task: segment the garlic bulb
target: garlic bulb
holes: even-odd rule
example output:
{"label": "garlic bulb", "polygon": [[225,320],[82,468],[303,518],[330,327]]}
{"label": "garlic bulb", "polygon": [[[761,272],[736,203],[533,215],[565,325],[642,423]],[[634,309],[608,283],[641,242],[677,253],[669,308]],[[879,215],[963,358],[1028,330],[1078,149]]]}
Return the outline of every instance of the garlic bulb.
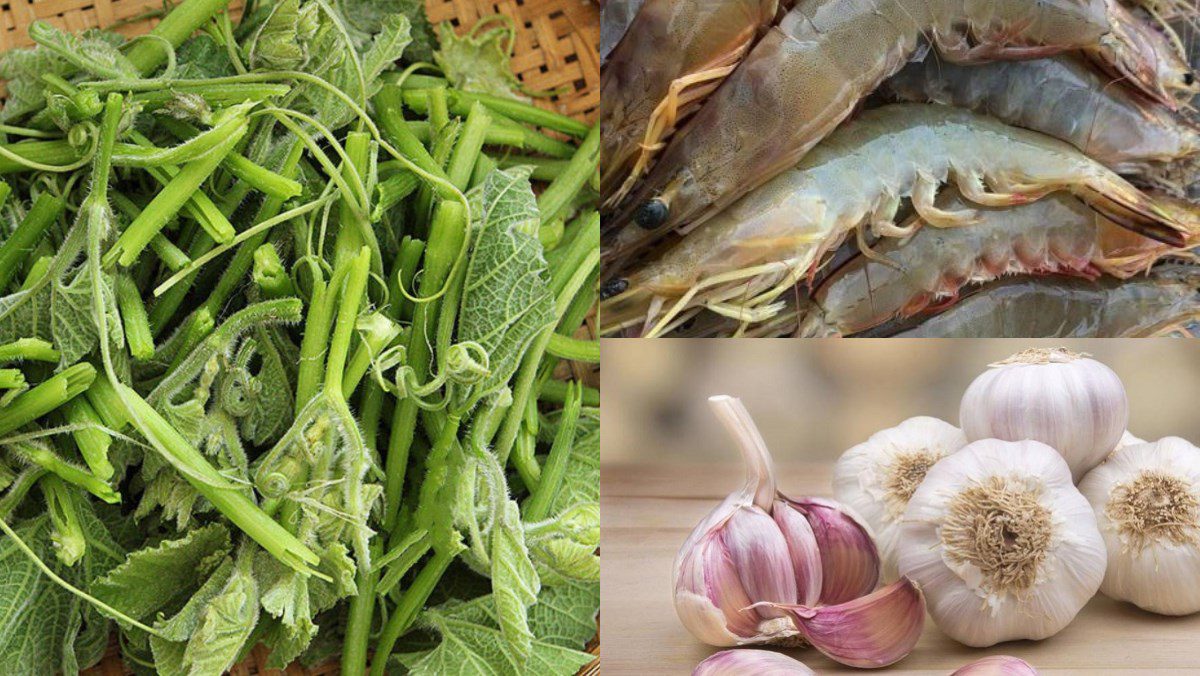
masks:
{"label": "garlic bulb", "polygon": [[816,672],[801,662],[783,654],[767,650],[755,649],[737,649],[718,652],[699,663],[692,673],[692,676],[744,676],[751,673],[757,676],[816,676]]}
{"label": "garlic bulb", "polygon": [[967,441],[962,431],[940,419],[924,416],[907,419],[895,427],[876,432],[866,441],[847,450],[834,465],[833,490],[837,500],[850,507],[866,521],[874,533],[883,564],[884,579],[896,578],[896,549],[901,520],[909,499],[934,463],[966,445]]}
{"label": "garlic bulb", "polygon": [[1086,355],[1057,348],[1027,350],[992,365],[971,383],[963,397],[960,409],[960,424],[969,441],[992,438],[1011,441],[1030,439],[1044,443],[1055,449],[1066,459],[1075,482],[1104,459],[1118,443],[1128,423],[1128,402],[1122,382],[1111,369]]}
{"label": "garlic bulb", "polygon": [[1044,639],[1064,628],[1095,593],[1104,575],[1107,554],[1089,504],[1073,484],[1067,464],[1053,449],[1037,441],[1008,442],[991,439],[974,442],[936,464],[910,499],[901,527],[898,565],[900,574],[911,578],[927,596],[929,613],[943,633],[969,646],[984,647],[1012,639]]}
{"label": "garlic bulb", "polygon": [[964,666],[953,672],[950,676],[1038,676],[1037,670],[1027,662],[1019,658],[1002,655],[986,657]]}
{"label": "garlic bulb", "polygon": [[[708,400],[737,443],[748,471],[744,488],[728,497],[700,522],[682,546],[675,562],[674,597],[676,611],[686,628],[701,641],[718,646],[805,640],[834,659],[849,664],[880,666],[897,661],[911,651],[924,621],[923,599],[908,580],[865,597],[878,584],[879,558],[868,529],[835,502],[814,498],[792,499],[776,491],[771,456],[740,400],[723,396]],[[829,635],[830,627],[838,628],[838,636]]]}
{"label": "garlic bulb", "polygon": [[1087,474],[1078,487],[1092,505],[1107,549],[1108,567],[1101,588],[1103,593],[1117,600],[1129,601],[1146,610],[1167,615],[1181,615],[1200,611],[1200,489],[1200,449],[1183,439],[1168,437],[1155,442],[1128,446],[1115,452],[1107,461]]}

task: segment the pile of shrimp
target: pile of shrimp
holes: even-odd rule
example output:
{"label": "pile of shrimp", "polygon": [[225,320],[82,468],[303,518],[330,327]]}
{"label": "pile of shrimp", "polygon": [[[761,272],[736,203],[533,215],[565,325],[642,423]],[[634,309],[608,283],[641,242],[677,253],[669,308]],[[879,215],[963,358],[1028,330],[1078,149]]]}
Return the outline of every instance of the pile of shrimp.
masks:
{"label": "pile of shrimp", "polygon": [[603,5],[601,187],[603,202],[600,332],[613,336],[954,336],[1009,337],[1190,335],[1200,329],[1200,87],[1192,70],[1200,66],[1200,8],[1190,0],[607,0]]}

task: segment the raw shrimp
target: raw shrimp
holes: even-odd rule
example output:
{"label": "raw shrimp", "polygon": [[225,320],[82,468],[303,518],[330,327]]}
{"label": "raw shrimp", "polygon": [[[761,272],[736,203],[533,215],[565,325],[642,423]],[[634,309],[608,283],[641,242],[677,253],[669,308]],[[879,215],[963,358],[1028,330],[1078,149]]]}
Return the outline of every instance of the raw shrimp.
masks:
{"label": "raw shrimp", "polygon": [[911,196],[913,207],[925,224],[940,227],[966,225],[980,218],[977,211],[945,211],[933,204],[939,184],[951,178],[968,201],[989,206],[1020,204],[1059,190],[1070,191],[1120,225],[1179,247],[1195,227],[1108,169],[1061,141],[963,110],[932,104],[897,104],[865,112],[859,119],[837,130],[795,168],[775,178],[684,237],[658,260],[626,279],[608,280],[601,293],[611,297],[600,307],[606,333],[649,320],[650,335],[660,334],[683,309],[700,306],[749,321],[761,321],[779,310],[774,299],[809,271],[851,231],[868,223],[877,234],[897,236],[909,234],[893,223],[901,198]]}
{"label": "raw shrimp", "polygon": [[617,201],[647,169],[654,154],[674,130],[677,123],[695,110],[745,56],[755,38],[776,13],[778,0],[647,0],[625,37],[615,49],[601,79],[602,133],[601,152],[601,190],[609,201]]}
{"label": "raw shrimp", "polygon": [[1135,87],[1152,99],[1176,110],[1180,101],[1187,101],[1196,91],[1192,70],[1180,51],[1168,36],[1128,10],[1117,0],[1107,0],[1111,29],[1111,33],[1085,52],[1100,68]]}
{"label": "raw shrimp", "polygon": [[608,0],[602,4],[600,46],[601,65],[604,65],[610,54],[623,37],[643,4],[644,0]]}
{"label": "raw shrimp", "polygon": [[[1166,245],[1119,228],[1075,198],[1061,192],[1030,204],[1001,208],[979,207],[980,221],[968,227],[945,229],[923,228],[906,240],[886,237],[869,255],[859,255],[837,268],[818,285],[812,297],[814,308],[801,324],[798,334],[809,337],[858,333],[897,318],[913,316],[939,304],[951,304],[962,287],[1009,275],[1060,274],[1095,279],[1103,272],[1123,279],[1148,268],[1161,256],[1171,250]],[[948,190],[938,197],[937,206],[943,210],[956,211],[971,208],[954,190]]]}
{"label": "raw shrimp", "polygon": [[1157,266],[1150,275],[1123,281],[1107,278],[1097,281],[1062,278],[1014,278],[989,284],[968,295],[943,313],[907,330],[894,331],[896,326],[881,327],[870,335],[894,335],[898,337],[1148,337],[1187,331],[1187,327],[1200,319],[1200,267],[1186,264]]}
{"label": "raw shrimp", "polygon": [[1154,164],[1174,161],[1200,152],[1200,129],[1182,116],[1146,102],[1123,87],[1113,85],[1074,56],[1065,55],[1032,61],[998,62],[969,66],[940,62],[931,56],[919,62],[911,63],[881,86],[882,93],[905,101],[929,101],[966,108],[995,117],[1007,123],[1052,135],[1072,144],[1089,156],[1121,173],[1145,173]]}
{"label": "raw shrimp", "polygon": [[994,0],[985,3],[929,0],[802,0],[758,43],[746,59],[671,142],[640,188],[625,201],[622,209],[607,220],[610,228],[622,228],[634,220],[643,230],[606,243],[605,260],[612,269],[671,228],[693,227],[772,177],[790,167],[852,112],[857,102],[903,65],[918,49],[921,36],[929,36],[944,58],[962,61],[1043,57],[1066,50],[1096,46],[1111,30],[1104,0]]}

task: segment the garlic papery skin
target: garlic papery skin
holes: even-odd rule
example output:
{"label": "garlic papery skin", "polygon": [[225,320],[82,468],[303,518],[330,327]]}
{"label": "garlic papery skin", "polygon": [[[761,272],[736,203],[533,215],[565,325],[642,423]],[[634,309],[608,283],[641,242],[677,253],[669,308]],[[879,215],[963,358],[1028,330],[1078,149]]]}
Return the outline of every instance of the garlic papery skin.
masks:
{"label": "garlic papery skin", "polygon": [[816,676],[816,672],[799,661],[777,652],[759,649],[736,649],[718,652],[698,664],[692,673],[695,676]]}
{"label": "garlic papery skin", "polygon": [[1126,392],[1118,376],[1105,365],[1082,354],[1056,349],[1030,349],[992,365],[971,383],[963,397],[960,408],[960,424],[969,441],[992,438],[1010,441],[1029,439],[1042,442],[1057,450],[1067,461],[1075,482],[1104,459],[1115,447],[1126,429],[1129,415]]}
{"label": "garlic papery skin", "polygon": [[962,667],[953,672],[950,676],[1038,676],[1037,670],[1027,662],[1019,658],[1002,655],[996,655],[983,658]]}
{"label": "garlic papery skin", "polygon": [[991,439],[974,442],[935,464],[909,501],[901,527],[898,562],[899,574],[910,577],[926,595],[930,616],[944,633],[968,646],[985,647],[1010,639],[1045,639],[1063,629],[1097,591],[1105,572],[1106,552],[1089,503],[1072,483],[1068,465],[1056,451],[1037,441],[1008,442]]}
{"label": "garlic papery skin", "polygon": [[901,520],[909,499],[928,471],[938,460],[957,451],[967,444],[966,435],[958,428],[937,418],[921,416],[908,419],[894,427],[877,432],[866,441],[847,450],[835,464],[833,475],[833,492],[838,501],[850,507],[865,520],[874,534],[883,564],[884,580],[896,579],[896,549]]}
{"label": "garlic papery skin", "polygon": [[916,644],[924,626],[925,602],[920,590],[907,577],[873,593],[838,605],[817,607],[793,606],[777,606],[791,615],[803,638],[825,655],[840,663],[861,668],[877,668],[890,665],[906,657]]}
{"label": "garlic papery skin", "polygon": [[1148,611],[1169,615],[1183,615],[1200,611],[1200,449],[1183,439],[1168,437],[1155,442],[1132,445],[1119,450],[1085,476],[1079,487],[1092,506],[1107,550],[1108,566],[1101,588],[1104,594],[1115,599],[1130,602]]}
{"label": "garlic papery skin", "polygon": [[771,457],[749,414],[738,399],[722,396],[709,399],[714,411],[736,441],[748,473],[742,489],[728,497],[701,521],[683,544],[675,560],[674,597],[676,612],[687,629],[700,640],[715,646],[730,646],[784,641],[799,633],[787,613],[775,604],[817,605],[824,598],[867,595],[876,586],[879,573],[879,556],[867,527],[835,502],[813,498],[791,499],[776,490]]}

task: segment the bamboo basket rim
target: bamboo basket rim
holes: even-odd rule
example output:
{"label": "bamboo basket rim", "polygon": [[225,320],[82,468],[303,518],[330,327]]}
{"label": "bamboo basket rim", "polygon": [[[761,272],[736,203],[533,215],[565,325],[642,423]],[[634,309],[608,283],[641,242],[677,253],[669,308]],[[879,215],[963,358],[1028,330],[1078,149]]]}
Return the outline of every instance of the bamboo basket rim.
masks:
{"label": "bamboo basket rim", "polygon": [[[499,13],[512,18],[517,32],[511,64],[514,72],[527,89],[554,94],[533,99],[536,105],[594,124],[598,118],[600,101],[599,8],[593,0],[424,0],[426,12],[435,29],[445,21],[461,34],[481,18]],[[0,52],[32,45],[27,33],[28,25],[39,19],[71,32],[93,27],[106,27],[130,37],[145,33],[157,23],[159,10],[179,3],[171,0],[0,0]],[[269,652],[260,644],[228,672],[236,676],[283,673],[292,676],[331,676],[340,672],[336,659],[307,669],[295,663],[282,670],[266,668]],[[115,635],[100,663],[82,672],[89,676],[124,676],[133,672],[122,662]],[[573,362],[560,366],[559,377],[572,377],[593,385],[598,381],[599,368]],[[585,648],[597,657],[578,673],[588,675],[599,674],[599,626],[597,617],[597,634]],[[595,339],[598,330],[594,310],[580,334]],[[243,0],[230,0],[229,7],[234,16],[239,15]],[[4,81],[0,78],[0,107],[5,95]]]}

